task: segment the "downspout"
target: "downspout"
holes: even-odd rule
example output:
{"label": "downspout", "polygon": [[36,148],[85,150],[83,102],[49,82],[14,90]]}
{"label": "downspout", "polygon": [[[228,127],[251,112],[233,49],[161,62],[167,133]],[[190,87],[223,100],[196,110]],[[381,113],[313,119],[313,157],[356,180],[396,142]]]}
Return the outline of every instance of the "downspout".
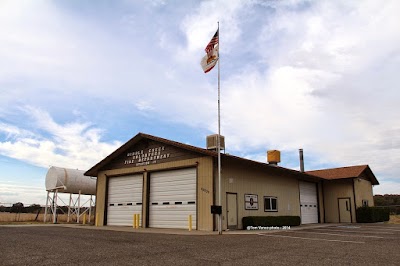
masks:
{"label": "downspout", "polygon": [[[355,185],[354,186],[355,180],[356,179],[352,179],[353,191],[354,206],[355,218],[355,222],[357,222],[356,219],[356,208],[357,210],[356,200]],[[353,221],[353,215],[351,215],[352,219],[352,223]]]}

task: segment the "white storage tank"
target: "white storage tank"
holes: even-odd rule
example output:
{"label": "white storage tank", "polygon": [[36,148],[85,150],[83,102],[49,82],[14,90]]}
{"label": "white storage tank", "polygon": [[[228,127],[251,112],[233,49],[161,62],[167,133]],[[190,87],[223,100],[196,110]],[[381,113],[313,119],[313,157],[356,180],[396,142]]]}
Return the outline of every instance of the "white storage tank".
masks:
{"label": "white storage tank", "polygon": [[52,166],[48,171],[46,177],[45,185],[47,191],[58,189],[59,192],[66,193],[90,195],[96,195],[96,179],[84,175],[85,171],[75,169],[71,169],[56,167]]}

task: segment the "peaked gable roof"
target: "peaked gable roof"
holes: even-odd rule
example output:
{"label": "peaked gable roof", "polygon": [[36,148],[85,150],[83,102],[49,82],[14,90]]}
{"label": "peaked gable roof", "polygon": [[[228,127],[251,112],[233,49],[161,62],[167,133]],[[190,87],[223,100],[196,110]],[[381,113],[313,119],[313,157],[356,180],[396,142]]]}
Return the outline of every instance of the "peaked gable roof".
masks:
{"label": "peaked gable roof", "polygon": [[126,149],[136,144],[142,140],[147,139],[155,141],[162,143],[194,152],[208,156],[216,157],[217,153],[216,152],[181,143],[158,137],[143,133],[139,133],[102,160],[87,171],[86,170],[85,175],[90,176],[97,176],[97,174],[102,168],[108,164],[114,159],[126,151]]}
{"label": "peaked gable roof", "polygon": [[378,185],[379,183],[376,178],[372,171],[368,165],[360,165],[356,166],[352,166],[336,168],[316,170],[305,172],[311,175],[317,176],[321,178],[329,180],[344,179],[357,178],[364,174],[368,177],[373,185]]}

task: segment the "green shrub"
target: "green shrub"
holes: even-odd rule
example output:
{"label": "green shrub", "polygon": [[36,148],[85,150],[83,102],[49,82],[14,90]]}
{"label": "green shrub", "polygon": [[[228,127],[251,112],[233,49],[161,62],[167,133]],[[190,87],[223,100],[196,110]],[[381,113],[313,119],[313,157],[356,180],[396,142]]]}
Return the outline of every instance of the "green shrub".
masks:
{"label": "green shrub", "polygon": [[389,221],[390,217],[390,209],[385,207],[384,208],[380,207],[361,207],[356,209],[356,218],[357,222],[362,223],[371,223],[378,222]]}
{"label": "green shrub", "polygon": [[396,206],[388,206],[390,210],[390,214],[393,215],[399,215],[400,213],[400,205]]}
{"label": "green shrub", "polygon": [[255,226],[253,227],[260,226],[264,227],[275,226],[299,226],[301,221],[299,216],[249,216],[247,217],[243,217],[242,221],[243,225],[243,229],[246,229],[248,225],[249,226]]}

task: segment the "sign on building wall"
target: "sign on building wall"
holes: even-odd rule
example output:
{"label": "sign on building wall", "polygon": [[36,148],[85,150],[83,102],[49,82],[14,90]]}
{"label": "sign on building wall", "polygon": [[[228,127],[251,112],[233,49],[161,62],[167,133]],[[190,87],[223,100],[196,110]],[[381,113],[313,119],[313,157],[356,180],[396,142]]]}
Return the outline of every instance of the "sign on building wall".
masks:
{"label": "sign on building wall", "polygon": [[166,151],[165,146],[161,146],[159,147],[148,149],[143,149],[130,152],[127,153],[126,157],[127,157],[124,162],[125,166],[127,164],[133,164],[136,166],[142,166],[152,164],[154,164],[165,159],[168,159],[170,156],[170,152]]}
{"label": "sign on building wall", "polygon": [[258,195],[254,194],[245,194],[245,209],[248,210],[258,210]]}
{"label": "sign on building wall", "polygon": [[135,167],[151,165],[156,164],[173,162],[173,161],[190,159],[199,157],[198,153],[179,148],[171,145],[166,145],[162,143],[155,141],[146,140],[142,140],[127,148],[116,158],[107,166],[110,169],[116,169],[130,167]]}

